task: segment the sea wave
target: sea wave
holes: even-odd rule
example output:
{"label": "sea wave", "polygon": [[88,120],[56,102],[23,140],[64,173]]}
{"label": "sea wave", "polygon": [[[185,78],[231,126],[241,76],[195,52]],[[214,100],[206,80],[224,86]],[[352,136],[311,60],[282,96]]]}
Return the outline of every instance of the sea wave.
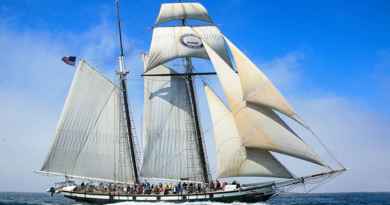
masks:
{"label": "sea wave", "polygon": [[[157,205],[155,204],[164,205],[177,205],[177,203],[169,202],[141,202],[143,203],[137,202],[121,202],[117,203],[109,204],[111,205],[140,205],[138,204],[147,205]],[[218,202],[182,202],[184,203],[180,203],[180,205],[226,205],[226,203]],[[237,205],[247,205],[247,203],[235,202],[231,203],[228,204]],[[258,202],[260,203],[256,203],[256,205],[269,205],[268,203]]]}

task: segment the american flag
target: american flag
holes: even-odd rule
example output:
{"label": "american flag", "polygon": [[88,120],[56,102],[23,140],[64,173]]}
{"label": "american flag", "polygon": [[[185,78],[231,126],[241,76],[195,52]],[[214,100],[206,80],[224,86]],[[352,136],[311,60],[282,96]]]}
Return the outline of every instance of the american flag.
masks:
{"label": "american flag", "polygon": [[76,57],[74,56],[66,56],[62,58],[62,61],[67,64],[73,66],[75,66],[76,62]]}

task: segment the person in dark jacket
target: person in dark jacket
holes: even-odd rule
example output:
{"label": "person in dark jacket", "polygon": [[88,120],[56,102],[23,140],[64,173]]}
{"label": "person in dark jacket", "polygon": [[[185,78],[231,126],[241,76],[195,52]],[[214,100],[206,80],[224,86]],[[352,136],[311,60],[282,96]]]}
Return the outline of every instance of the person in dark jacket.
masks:
{"label": "person in dark jacket", "polygon": [[55,192],[55,188],[53,187],[51,187],[49,191],[51,195],[52,198]]}

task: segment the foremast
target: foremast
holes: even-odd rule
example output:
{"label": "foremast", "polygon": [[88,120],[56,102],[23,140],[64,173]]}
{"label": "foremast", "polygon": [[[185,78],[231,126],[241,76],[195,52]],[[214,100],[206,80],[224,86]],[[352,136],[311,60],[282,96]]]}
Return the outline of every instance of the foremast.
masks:
{"label": "foremast", "polygon": [[125,66],[124,58],[124,54],[122,34],[121,26],[120,13],[120,9],[119,0],[116,0],[115,3],[116,5],[117,21],[119,40],[120,51],[119,62],[119,69],[117,70],[117,74],[119,78],[120,83],[120,87],[122,92],[124,110],[127,132],[129,140],[130,147],[131,153],[132,166],[134,175],[134,181],[137,185],[140,181],[139,180],[137,161],[135,150],[135,145],[134,136],[132,130],[132,123],[131,121],[129,107],[127,89],[127,76],[128,72]]}

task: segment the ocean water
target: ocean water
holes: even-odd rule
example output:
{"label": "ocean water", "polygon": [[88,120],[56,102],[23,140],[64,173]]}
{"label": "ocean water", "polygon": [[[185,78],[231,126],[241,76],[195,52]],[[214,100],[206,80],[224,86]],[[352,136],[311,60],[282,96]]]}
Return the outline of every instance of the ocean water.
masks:
{"label": "ocean water", "polygon": [[[337,193],[333,194],[288,194],[277,197],[265,203],[256,203],[256,205],[390,205],[390,193]],[[59,195],[52,197],[48,194],[44,193],[24,193],[4,192],[0,192],[0,205],[68,205],[75,204],[80,205],[80,204]],[[126,202],[115,204],[118,205],[134,205],[138,204],[145,205],[168,205],[171,203],[146,203]],[[190,204],[201,205],[222,205],[224,203],[200,202],[198,203],[181,203],[186,205]],[[233,203],[236,205],[241,205],[245,203]]]}

